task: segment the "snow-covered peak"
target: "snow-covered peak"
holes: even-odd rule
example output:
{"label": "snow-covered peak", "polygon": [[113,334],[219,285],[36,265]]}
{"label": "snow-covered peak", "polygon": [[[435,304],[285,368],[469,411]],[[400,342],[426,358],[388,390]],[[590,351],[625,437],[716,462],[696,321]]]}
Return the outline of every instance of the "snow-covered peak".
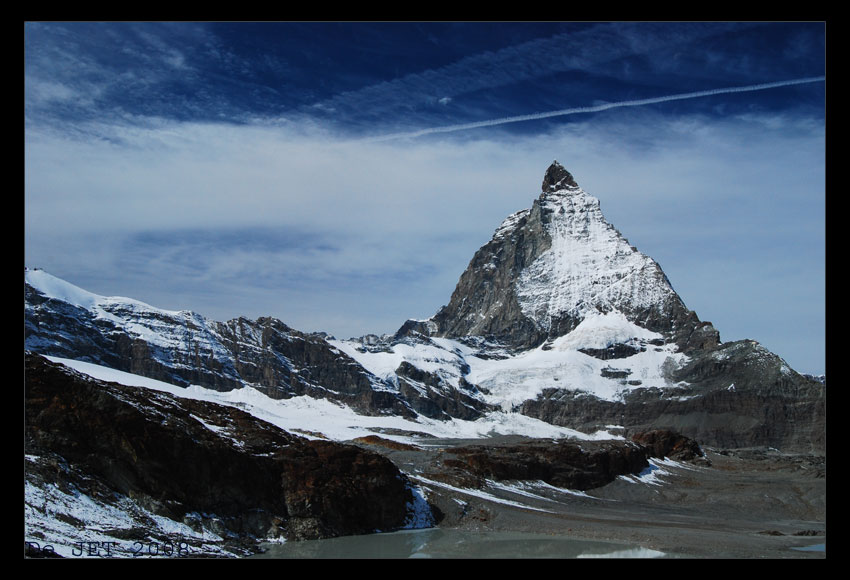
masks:
{"label": "snow-covered peak", "polygon": [[[565,187],[552,185],[549,191],[544,191],[538,201],[546,217],[545,227],[551,241],[550,247],[519,275],[516,284],[516,292],[522,312],[544,330],[549,330],[557,319],[568,317],[580,320],[593,313],[618,310],[626,313],[662,307],[672,298],[677,298],[658,265],[631,245],[603,216],[598,199],[588,194],[576,184]],[[556,183],[565,183],[566,176]],[[550,167],[549,173],[559,174]]]}
{"label": "snow-covered peak", "polygon": [[433,317],[437,336],[461,338],[475,336],[520,349],[533,348],[568,333],[590,314],[618,311],[634,324],[662,334],[685,346],[698,319],[675,293],[658,264],[631,245],[603,216],[599,200],[583,190],[567,170],[555,160],[545,172],[542,191],[529,208],[510,214],[496,229],[490,241],[479,249],[460,278],[449,303]]}
{"label": "snow-covered peak", "polygon": [[25,282],[45,296],[88,309],[92,308],[103,299],[103,297],[87,291],[56,277],[49,274],[45,271],[36,269],[25,269]]}

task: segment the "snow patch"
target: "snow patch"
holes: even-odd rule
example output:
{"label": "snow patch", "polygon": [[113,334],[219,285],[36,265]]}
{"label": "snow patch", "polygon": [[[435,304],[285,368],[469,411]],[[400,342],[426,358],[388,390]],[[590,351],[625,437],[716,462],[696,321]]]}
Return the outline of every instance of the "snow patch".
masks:
{"label": "snow patch", "polygon": [[606,313],[594,312],[589,314],[578,326],[569,333],[554,340],[551,347],[557,350],[603,349],[616,344],[623,344],[635,339],[652,340],[664,339],[662,335],[643,328],[629,321],[623,313],[617,310]]}
{"label": "snow patch", "polygon": [[418,486],[408,485],[413,495],[413,500],[408,506],[408,516],[403,526],[403,529],[418,529],[434,527],[436,524],[432,510],[425,497],[423,489]]}
{"label": "snow patch", "polygon": [[501,498],[481,490],[470,488],[461,488],[445,483],[416,476],[417,480],[427,485],[444,488],[454,492],[479,498],[492,502],[528,510],[550,513],[554,513],[553,511],[531,506],[518,502]]}
{"label": "snow patch", "polygon": [[[152,556],[169,557],[181,549],[193,554],[236,556],[241,554],[227,553],[214,544],[223,541],[221,537],[207,530],[196,531],[187,525],[149,512],[128,498],[117,495],[111,504],[93,498],[75,488],[64,490],[55,484],[36,485],[29,481],[25,481],[25,541],[41,548],[49,544],[57,554],[66,558],[87,557],[94,555],[101,557],[117,557]],[[138,550],[153,545],[166,547],[161,540],[122,541],[111,535],[114,530],[142,528],[177,540],[167,546],[173,552],[139,553]],[[187,540],[192,540],[192,547],[177,545]]]}

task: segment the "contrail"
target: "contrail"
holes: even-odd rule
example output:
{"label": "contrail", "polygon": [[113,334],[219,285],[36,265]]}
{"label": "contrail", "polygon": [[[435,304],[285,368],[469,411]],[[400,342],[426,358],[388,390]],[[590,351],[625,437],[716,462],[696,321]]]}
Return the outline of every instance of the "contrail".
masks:
{"label": "contrail", "polygon": [[380,141],[404,138],[413,138],[436,133],[444,133],[532,120],[582,113],[592,113],[620,107],[631,107],[680,100],[690,99],[723,94],[757,91],[793,85],[825,81],[825,76],[818,76],[744,86],[721,88],[649,98],[616,102],[537,113],[445,126],[428,128],[410,132],[392,134],[366,139],[370,141]]}

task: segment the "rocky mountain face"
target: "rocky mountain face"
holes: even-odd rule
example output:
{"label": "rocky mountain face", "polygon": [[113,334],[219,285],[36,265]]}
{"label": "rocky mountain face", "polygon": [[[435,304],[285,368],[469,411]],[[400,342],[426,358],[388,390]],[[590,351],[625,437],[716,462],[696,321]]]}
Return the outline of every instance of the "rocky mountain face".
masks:
{"label": "rocky mountain face", "polygon": [[431,335],[457,338],[479,336],[520,349],[537,347],[546,341],[568,334],[590,313],[618,311],[643,328],[665,334],[685,351],[711,347],[719,343],[719,336],[709,323],[701,323],[695,314],[686,308],[657,263],[637,250],[603,217],[598,200],[584,192],[565,168],[555,161],[545,172],[541,193],[530,208],[509,216],[496,231],[491,240],[477,252],[461,277],[448,305],[442,308],[423,329]]}
{"label": "rocky mountain face", "polygon": [[589,396],[579,391],[555,388],[545,389],[535,398],[522,402],[521,413],[556,424],[591,431],[604,421],[625,426],[628,433],[652,429],[668,429],[684,434],[712,447],[727,448],[770,447],[796,453],[826,454],[826,394],[824,386],[817,381],[794,372],[779,358],[754,341],[737,341],[694,356],[670,376],[682,386],[667,388],[637,388],[625,394],[621,401],[609,401]]}
{"label": "rocky mountain face", "polygon": [[[117,519],[112,537],[147,539],[157,518],[173,522],[159,536],[167,538],[166,531],[182,525],[184,540],[205,533],[244,540],[259,538],[309,539],[396,529],[409,526],[422,499],[416,496],[408,479],[384,456],[354,446],[296,437],[237,408],[99,381],[30,353],[25,358],[25,448],[27,486],[38,490],[53,484],[80,502],[90,502],[117,511],[130,499],[147,513],[128,525],[125,518]],[[24,505],[35,521],[49,514],[33,512],[50,509],[34,501]],[[66,516],[67,523],[84,535],[87,522]]]}

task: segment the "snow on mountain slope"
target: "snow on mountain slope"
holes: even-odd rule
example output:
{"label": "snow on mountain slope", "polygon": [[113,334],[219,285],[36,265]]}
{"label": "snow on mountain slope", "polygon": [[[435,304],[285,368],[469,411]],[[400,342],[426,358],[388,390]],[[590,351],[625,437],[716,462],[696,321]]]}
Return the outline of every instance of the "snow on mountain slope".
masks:
{"label": "snow on mountain slope", "polygon": [[25,282],[38,289],[46,296],[88,309],[94,308],[107,299],[82,289],[52,275],[43,270],[35,269],[25,269]]}
{"label": "snow on mountain slope", "polygon": [[[166,351],[202,351],[213,357],[225,359],[228,355],[217,340],[213,322],[196,313],[189,311],[177,311],[161,309],[131,298],[102,296],[89,292],[41,270],[25,270],[25,282],[42,294],[44,298],[60,301],[80,308],[92,317],[95,323],[108,323],[127,332],[131,336]],[[172,359],[169,363],[175,366],[189,367],[191,362]],[[25,304],[29,308],[37,308],[31,304]]]}
{"label": "snow on mountain slope", "polygon": [[654,261],[638,251],[603,217],[598,200],[577,186],[567,186],[541,195],[541,208],[552,216],[546,225],[552,245],[519,275],[516,284],[516,292],[523,313],[534,321],[541,329],[550,330],[552,320],[568,315],[580,320],[597,311],[608,312],[615,309],[637,311],[660,306],[676,295]]}
{"label": "snow on mountain slope", "polygon": [[461,343],[448,339],[433,338],[428,340],[409,340],[384,344],[380,349],[370,350],[364,349],[361,343],[355,340],[345,340],[331,339],[330,343],[357,361],[370,372],[388,381],[392,382],[396,376],[396,370],[404,361],[425,372],[436,374],[456,387],[463,374],[463,368],[466,364],[465,355],[472,352]]}
{"label": "snow on mountain slope", "polygon": [[[477,421],[450,420],[442,421],[419,417],[415,421],[396,416],[368,416],[356,413],[349,407],[326,400],[304,396],[285,399],[273,399],[250,387],[224,392],[208,389],[195,385],[186,388],[93,364],[56,357],[46,358],[98,379],[135,387],[167,392],[179,397],[208,401],[240,408],[261,419],[288,431],[311,438],[319,434],[332,440],[343,441],[380,433],[382,437],[402,442],[412,442],[410,434],[421,433],[437,437],[474,439],[498,434],[503,435],[519,434],[540,438],[613,439],[621,438],[605,431],[589,434],[553,425],[515,413],[493,413]],[[417,444],[422,445],[423,441],[418,439]]]}
{"label": "snow on mountain slope", "polygon": [[616,344],[622,344],[634,339],[655,340],[663,340],[662,335],[645,329],[629,321],[621,312],[615,310],[605,314],[595,312],[589,313],[575,329],[567,334],[554,340],[552,344],[556,350],[603,349]]}
{"label": "snow on mountain slope", "polygon": [[[506,410],[535,397],[545,389],[554,387],[584,393],[608,401],[621,401],[626,393],[637,388],[684,386],[669,379],[669,372],[684,365],[689,358],[671,344],[664,344],[660,334],[649,331],[629,322],[620,311],[590,314],[571,332],[537,348],[517,352],[504,350],[499,357],[483,355],[482,350],[455,339],[432,337],[390,344],[374,352],[362,348],[356,341],[330,341],[376,375],[389,378],[403,361],[429,372],[437,373],[458,386],[461,378],[481,389],[486,402]],[[580,349],[602,349],[621,344],[634,344],[634,354],[614,360],[604,360],[585,353]]]}

